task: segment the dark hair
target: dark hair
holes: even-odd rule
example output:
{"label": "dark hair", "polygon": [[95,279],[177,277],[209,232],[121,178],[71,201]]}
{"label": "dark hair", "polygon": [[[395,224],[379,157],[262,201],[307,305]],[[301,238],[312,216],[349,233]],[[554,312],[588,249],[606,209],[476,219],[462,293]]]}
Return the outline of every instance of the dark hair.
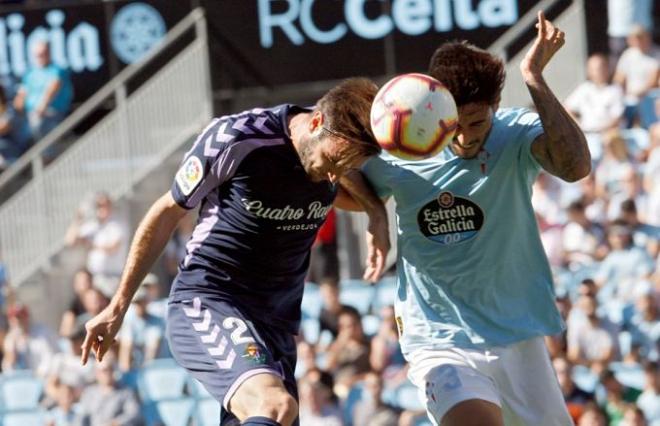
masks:
{"label": "dark hair", "polygon": [[429,74],[443,83],[452,94],[458,107],[473,103],[485,103],[492,106],[499,102],[505,79],[504,66],[502,60],[486,51],[475,46],[465,41],[450,41],[439,46],[432,56],[429,67]]}
{"label": "dark hair", "polygon": [[345,152],[345,161],[358,157],[367,157],[379,154],[381,150],[373,134],[370,123],[370,117],[371,107],[378,88],[372,81],[366,78],[356,78],[345,80],[325,94],[316,104],[316,109],[322,112],[324,116],[324,127],[333,133],[351,142],[350,149]]}
{"label": "dark hair", "polygon": [[634,199],[627,199],[621,203],[620,208],[622,212],[627,213],[637,213],[637,211],[636,204]]}
{"label": "dark hair", "polygon": [[359,321],[361,320],[361,316],[359,312],[355,307],[348,305],[342,305],[342,306],[338,314],[338,316],[344,315],[345,314],[350,316],[358,320]]}

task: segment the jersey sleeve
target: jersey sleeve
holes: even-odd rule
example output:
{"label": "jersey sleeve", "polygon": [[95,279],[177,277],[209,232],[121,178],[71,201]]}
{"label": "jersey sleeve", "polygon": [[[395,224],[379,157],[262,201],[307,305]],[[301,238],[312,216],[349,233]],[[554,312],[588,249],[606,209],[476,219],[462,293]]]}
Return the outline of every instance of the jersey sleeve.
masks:
{"label": "jersey sleeve", "polygon": [[197,138],[192,147],[185,155],[179,169],[176,173],[171,189],[171,193],[177,204],[186,209],[191,209],[195,207],[213,190],[232,177],[240,161],[232,157],[232,147],[236,137],[226,130],[230,125],[230,119],[224,117],[213,120],[201,133]]}
{"label": "jersey sleeve", "polygon": [[541,166],[534,157],[531,148],[533,143],[544,131],[539,115],[535,112],[523,109],[516,118],[515,123],[518,129],[519,149],[518,157],[519,161],[531,180],[535,179],[541,169]]}

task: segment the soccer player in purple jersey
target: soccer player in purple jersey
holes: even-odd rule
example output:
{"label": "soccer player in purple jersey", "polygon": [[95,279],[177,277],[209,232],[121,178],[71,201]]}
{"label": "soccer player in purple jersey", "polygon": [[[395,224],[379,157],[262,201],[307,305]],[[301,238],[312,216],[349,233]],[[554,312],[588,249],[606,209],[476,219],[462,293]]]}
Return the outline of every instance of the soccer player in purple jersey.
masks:
{"label": "soccer player in purple jersey", "polygon": [[171,189],[154,203],[137,229],[119,287],[109,306],[86,324],[87,335],[83,344],[82,363],[86,362],[91,350],[100,361],[114,340],[130,302],[140,283],[158,257],[178,223],[188,210],[199,206],[199,219],[172,287],[168,308],[168,338],[173,355],[222,405],[220,425],[289,425],[298,423],[297,391],[294,375],[296,352],[294,337],[299,328],[301,300],[311,245],[337,195],[337,206],[356,199],[368,210],[375,249],[369,251],[366,278],[377,279],[382,271],[388,249],[387,218],[383,205],[368,189],[356,171],[368,157],[380,152],[369,125],[370,108],[377,88],[369,79],[355,78],[347,80],[325,94],[312,110],[288,104],[268,109],[257,109],[212,120],[186,154]]}

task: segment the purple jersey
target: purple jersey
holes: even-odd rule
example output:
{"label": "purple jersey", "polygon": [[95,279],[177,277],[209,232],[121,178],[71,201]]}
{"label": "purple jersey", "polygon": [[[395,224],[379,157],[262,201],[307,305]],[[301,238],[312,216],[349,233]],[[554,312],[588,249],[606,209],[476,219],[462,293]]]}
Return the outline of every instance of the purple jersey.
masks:
{"label": "purple jersey", "polygon": [[197,294],[215,295],[236,305],[254,318],[294,333],[298,331],[304,280],[309,262],[309,251],[318,229],[324,221],[336,194],[336,187],[327,181],[312,182],[305,172],[288,133],[287,116],[309,110],[291,105],[284,105],[270,109],[257,109],[213,120],[197,139],[190,151],[186,153],[170,192],[178,204],[188,210],[200,205],[199,219],[186,248],[186,254],[172,289],[172,300],[182,300]]}

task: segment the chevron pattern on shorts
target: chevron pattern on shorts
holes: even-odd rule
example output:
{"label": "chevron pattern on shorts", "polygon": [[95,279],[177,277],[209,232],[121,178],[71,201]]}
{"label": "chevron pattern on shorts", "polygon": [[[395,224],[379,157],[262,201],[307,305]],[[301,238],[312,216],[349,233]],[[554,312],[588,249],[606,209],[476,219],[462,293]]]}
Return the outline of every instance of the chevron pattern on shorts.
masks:
{"label": "chevron pattern on shorts", "polygon": [[221,336],[221,329],[219,325],[212,323],[212,317],[209,309],[203,309],[200,297],[195,297],[192,303],[192,307],[184,307],[183,309],[186,316],[190,318],[199,319],[199,321],[192,323],[193,329],[200,334],[200,338],[210,356],[213,357],[219,369],[228,369],[232,367],[236,358],[236,354],[232,347],[223,359],[229,346],[229,341],[226,336]]}

